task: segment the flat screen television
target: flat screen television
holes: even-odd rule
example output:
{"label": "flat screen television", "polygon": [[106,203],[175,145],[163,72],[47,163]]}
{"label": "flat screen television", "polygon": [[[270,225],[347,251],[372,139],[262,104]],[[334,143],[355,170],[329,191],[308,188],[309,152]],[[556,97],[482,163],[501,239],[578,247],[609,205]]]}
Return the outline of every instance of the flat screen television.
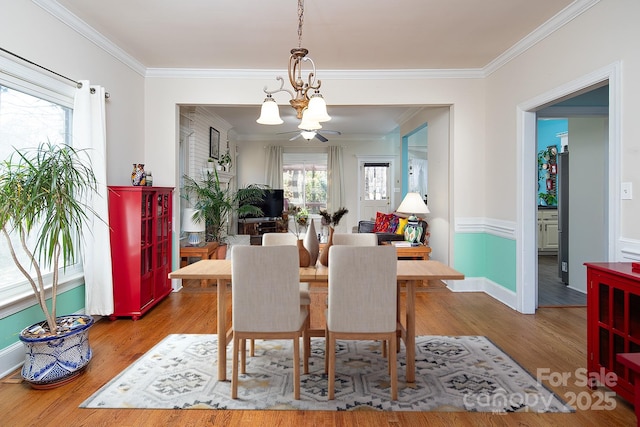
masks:
{"label": "flat screen television", "polygon": [[281,217],[284,209],[284,189],[272,189],[267,191],[266,191],[263,199],[261,208],[263,212],[263,216],[268,218]]}
{"label": "flat screen television", "polygon": [[[257,204],[261,209],[264,214],[260,217],[268,218],[272,218],[281,217],[284,209],[284,189],[269,189],[271,190],[266,190],[261,202]],[[250,218],[257,217],[254,215],[248,215],[243,218]]]}

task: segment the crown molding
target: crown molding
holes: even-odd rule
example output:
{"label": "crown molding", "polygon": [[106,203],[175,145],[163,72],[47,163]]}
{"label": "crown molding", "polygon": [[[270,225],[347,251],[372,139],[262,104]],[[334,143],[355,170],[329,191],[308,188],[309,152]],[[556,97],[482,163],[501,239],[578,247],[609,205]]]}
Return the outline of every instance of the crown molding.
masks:
{"label": "crown molding", "polygon": [[[465,78],[463,79],[482,78],[485,73],[480,69],[404,69],[390,70],[322,70],[321,75],[323,80],[400,80],[423,79]],[[281,69],[203,69],[181,68],[148,68],[144,77],[155,78],[211,78],[224,79],[235,78],[263,80],[272,79],[276,76],[287,76],[287,70]]]}
{"label": "crown molding", "polygon": [[68,26],[109,54],[139,74],[144,77],[147,68],[141,63],[118,46],[104,36],[54,0],[31,0],[37,5]]}
{"label": "crown molding", "polygon": [[[395,80],[441,79],[456,78],[468,79],[483,78],[488,76],[598,3],[601,0],[576,0],[568,6],[484,67],[472,69],[402,69],[372,70],[322,70],[322,79]],[[226,79],[230,78],[261,79],[270,78],[276,75],[287,75],[286,70],[234,69],[198,69],[176,68],[148,68],[54,0],[31,0],[37,5],[76,31],[142,76],[152,78],[213,78]]]}
{"label": "crown molding", "polygon": [[601,0],[576,0],[525,37],[484,67],[484,77],[488,76],[538,43],[589,9],[597,4]]}

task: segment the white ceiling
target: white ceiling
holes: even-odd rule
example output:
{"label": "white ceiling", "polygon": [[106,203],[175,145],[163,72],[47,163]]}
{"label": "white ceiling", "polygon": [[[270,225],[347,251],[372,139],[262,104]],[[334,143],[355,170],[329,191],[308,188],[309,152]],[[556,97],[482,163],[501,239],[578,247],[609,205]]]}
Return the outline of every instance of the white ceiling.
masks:
{"label": "white ceiling", "polygon": [[[306,0],[305,4],[302,44],[316,64],[320,78],[323,71],[442,70],[484,70],[523,39],[573,3],[584,3],[585,0],[402,0]],[[298,14],[297,0],[58,0],[35,0],[59,8],[72,20],[81,20],[100,33],[146,69],[163,68],[217,70],[274,70],[274,79],[286,66],[290,49],[298,46]],[[402,119],[416,112],[406,107],[332,107],[328,98],[329,112],[333,119],[323,127],[342,131],[347,138],[350,134],[384,134],[394,129]],[[215,107],[214,111],[232,125],[238,136],[282,132],[296,129],[292,109],[281,105],[282,118],[289,124],[277,127],[255,125],[259,107]],[[276,80],[264,82],[273,88]]]}

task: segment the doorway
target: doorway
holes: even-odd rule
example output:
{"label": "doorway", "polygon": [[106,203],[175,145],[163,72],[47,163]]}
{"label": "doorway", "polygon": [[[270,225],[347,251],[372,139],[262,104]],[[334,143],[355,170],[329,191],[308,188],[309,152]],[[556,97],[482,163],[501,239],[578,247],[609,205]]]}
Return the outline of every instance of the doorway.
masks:
{"label": "doorway", "polygon": [[[596,256],[586,260],[608,261],[615,258],[619,244],[620,178],[618,171],[620,162],[620,119],[619,114],[621,103],[620,74],[620,63],[614,63],[610,65],[519,105],[518,123],[520,144],[518,146],[519,176],[518,197],[518,221],[520,225],[516,242],[517,269],[516,310],[526,314],[535,313],[538,303],[537,226],[537,194],[530,190],[536,188],[536,128],[537,112],[558,103],[607,85],[609,89],[606,127],[603,138],[609,141],[605,154],[598,159],[604,165],[601,183],[604,189],[602,198],[588,208],[577,207],[592,215],[596,211],[600,215],[598,220],[604,231],[597,245],[583,245],[586,249],[597,246],[600,251]],[[584,268],[577,260],[572,262],[576,268]],[[576,284],[586,290],[586,280]],[[584,230],[590,226],[579,225]]]}
{"label": "doorway", "polygon": [[[538,176],[539,180],[538,205],[538,232],[542,234],[538,240],[538,306],[565,306],[586,305],[586,272],[582,264],[587,261],[606,259],[606,227],[602,221],[607,188],[605,173],[608,154],[608,112],[609,86],[604,85],[554,104],[537,112],[538,128]],[[558,111],[562,111],[564,117],[558,118]],[[548,135],[550,129],[556,135]]]}

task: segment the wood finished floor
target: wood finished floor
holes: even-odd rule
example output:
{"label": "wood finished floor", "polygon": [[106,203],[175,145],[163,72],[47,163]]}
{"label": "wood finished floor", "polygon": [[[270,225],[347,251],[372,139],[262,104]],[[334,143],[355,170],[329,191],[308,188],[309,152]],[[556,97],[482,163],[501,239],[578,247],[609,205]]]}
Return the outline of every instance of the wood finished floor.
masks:
{"label": "wood finished floor", "polygon": [[557,255],[538,255],[538,303],[539,307],[565,306],[586,306],[586,294],[580,292],[570,288],[561,281],[558,274],[558,263]]}
{"label": "wood finished floor", "polygon": [[[636,423],[633,407],[617,397],[615,410],[580,410],[571,414],[523,414],[378,412],[257,411],[94,409],[79,409],[79,404],[167,335],[173,333],[213,333],[216,329],[216,295],[213,289],[187,289],[171,295],[137,322],[127,319],[97,321],[90,333],[94,357],[84,374],[70,384],[48,391],[33,390],[26,384],[0,381],[0,426],[222,426],[329,426],[514,426],[630,426]],[[485,335],[535,376],[537,368],[548,368],[551,372],[572,373],[586,366],[586,307],[542,308],[534,315],[522,315],[482,293],[452,293],[436,282],[417,293],[417,333],[421,335]],[[573,393],[595,401],[596,394],[570,380],[566,385],[548,386],[561,397]],[[322,322],[322,312],[317,305],[326,298],[323,293],[313,291],[312,296],[315,312],[312,320],[315,326]],[[404,386],[401,375],[399,387]]]}

